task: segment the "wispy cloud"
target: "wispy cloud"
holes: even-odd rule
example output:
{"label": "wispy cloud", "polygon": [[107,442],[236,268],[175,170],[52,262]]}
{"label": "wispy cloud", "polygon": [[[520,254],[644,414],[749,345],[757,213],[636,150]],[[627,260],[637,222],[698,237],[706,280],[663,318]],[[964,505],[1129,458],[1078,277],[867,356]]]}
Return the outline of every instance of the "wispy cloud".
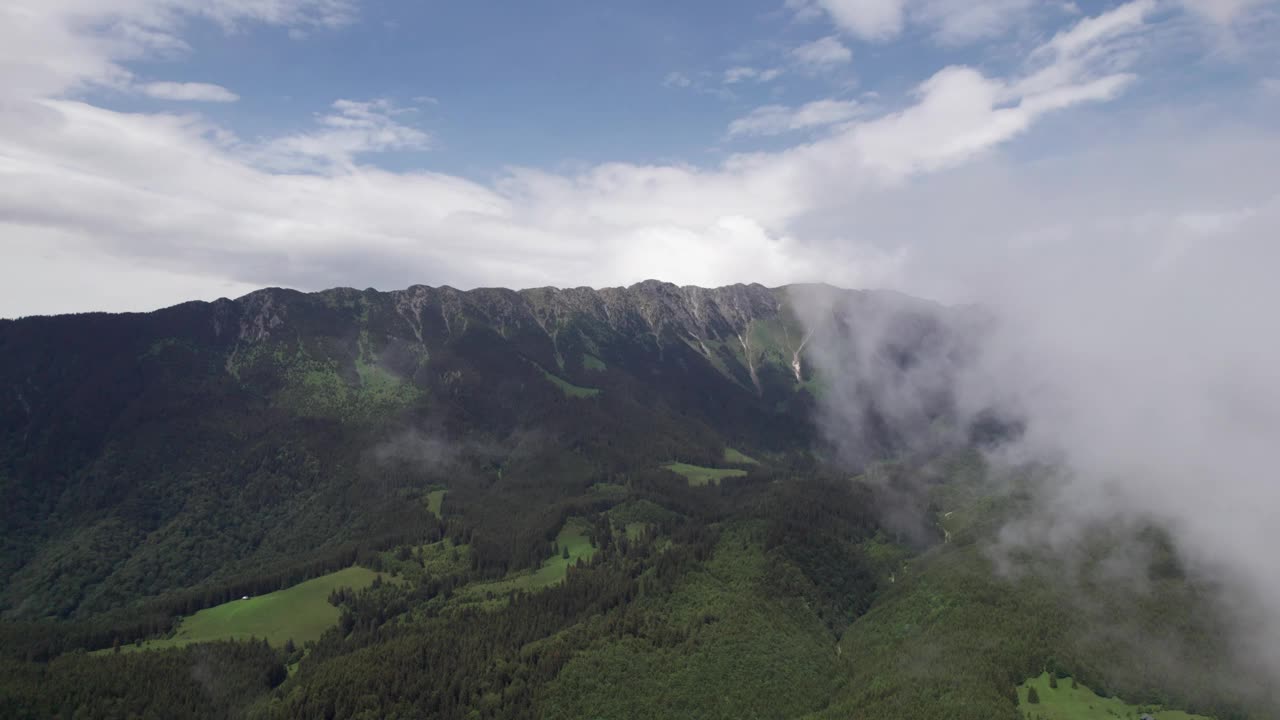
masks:
{"label": "wispy cloud", "polygon": [[769,105],[756,108],[746,116],[736,119],[730,125],[728,131],[730,137],[748,135],[773,136],[795,131],[825,127],[853,119],[861,113],[862,109],[856,101],[845,101],[826,99],[808,103],[798,107],[790,107],[782,105]]}
{"label": "wispy cloud", "polygon": [[271,0],[267,2],[247,2],[243,0],[131,0],[127,2],[81,2],[77,0],[10,0],[0,5],[0,87],[10,96],[36,97],[62,94],[89,86],[128,87],[134,79],[123,63],[143,57],[172,56],[190,50],[182,35],[190,20],[203,17],[231,30],[249,23],[274,25],[304,32],[344,26],[356,17],[354,0]]}
{"label": "wispy cloud", "polygon": [[803,65],[815,68],[821,68],[848,64],[852,59],[852,52],[834,36],[827,36],[795,48],[791,54],[796,61]]}
{"label": "wispy cloud", "polygon": [[750,81],[765,83],[773,81],[784,73],[780,68],[770,68],[760,69],[748,66],[735,66],[724,71],[723,80],[725,84],[735,84]]}
{"label": "wispy cloud", "polygon": [[693,80],[686,73],[679,71],[671,71],[663,78],[662,85],[666,87],[683,88],[687,88],[693,86]]}
{"label": "wispy cloud", "polygon": [[932,28],[934,40],[944,45],[962,45],[1003,35],[1025,18],[1034,8],[1034,0],[924,0],[912,6],[909,16],[911,21]]}
{"label": "wispy cloud", "polygon": [[1204,16],[1221,25],[1229,25],[1256,9],[1270,4],[1272,0],[1180,0],[1183,5],[1190,10]]}
{"label": "wispy cloud", "polygon": [[411,108],[401,108],[386,98],[369,101],[338,100],[332,104],[332,112],[317,117],[319,129],[273,139],[249,154],[256,163],[273,168],[287,170],[323,168],[350,168],[358,155],[397,150],[426,150],[430,143],[430,134],[402,122],[398,119],[416,111]]}
{"label": "wispy cloud", "polygon": [[152,82],[137,86],[138,90],[147,96],[159,99],[182,101],[215,102],[227,103],[239,100],[239,96],[222,86],[213,84],[190,82]]}

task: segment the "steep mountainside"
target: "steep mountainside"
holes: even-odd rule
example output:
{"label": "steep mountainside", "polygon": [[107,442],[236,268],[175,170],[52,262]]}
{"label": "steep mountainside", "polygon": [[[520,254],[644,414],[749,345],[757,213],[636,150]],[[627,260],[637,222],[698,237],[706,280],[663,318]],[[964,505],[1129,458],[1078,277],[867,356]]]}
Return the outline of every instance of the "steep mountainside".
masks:
{"label": "steep mountainside", "polygon": [[435,486],[449,488],[451,514],[477,536],[478,564],[498,570],[535,563],[570,501],[595,484],[655,469],[672,460],[712,465],[728,443],[763,453],[806,453],[813,445],[813,371],[806,355],[807,331],[793,307],[796,294],[823,294],[869,305],[896,302],[891,296],[818,287],[769,289],[755,284],[706,289],[648,281],[628,288],[503,290],[414,287],[396,293],[339,289],[310,294],[271,288],[234,300],[186,304],[147,314],[87,314],[0,322],[0,487],[5,495],[0,614],[12,618],[86,616],[183,588],[222,588],[245,573],[272,574],[424,532],[438,523],[417,498]]}
{"label": "steep mountainside", "polygon": [[[506,718],[837,718],[984,720],[1033,716],[1016,689],[1044,672],[1144,707],[1181,707],[1219,718],[1275,717],[1280,698],[1240,664],[1211,590],[1189,578],[1158,528],[1113,528],[1077,550],[1099,562],[1069,571],[1058,558],[1020,553],[993,567],[1000,528],[1032,507],[1034,494],[1054,476],[1040,467],[1007,469],[995,483],[979,449],[1018,431],[1011,419],[991,416],[965,427],[952,407],[952,383],[982,340],[983,316],[888,293],[847,291],[825,286],[693,288],[647,281],[629,288],[507,291],[416,287],[389,293],[340,289],[310,294],[281,290],[133,315],[92,314],[0,322],[0,705],[0,717]],[[1130,568],[1145,594],[1113,581],[1101,560],[1114,545],[1151,562]]]}

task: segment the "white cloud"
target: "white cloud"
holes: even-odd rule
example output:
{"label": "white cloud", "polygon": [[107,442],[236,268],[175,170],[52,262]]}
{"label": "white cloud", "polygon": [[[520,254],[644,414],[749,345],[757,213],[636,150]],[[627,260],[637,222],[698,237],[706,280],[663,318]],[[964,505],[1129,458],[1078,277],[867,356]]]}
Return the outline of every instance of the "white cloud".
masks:
{"label": "white cloud", "polygon": [[827,36],[798,47],[792,51],[792,57],[801,64],[812,67],[826,67],[851,63],[852,53],[834,36]]}
{"label": "white cloud", "polygon": [[856,101],[844,101],[826,99],[811,102],[795,108],[779,105],[769,105],[756,108],[749,114],[732,122],[728,130],[729,136],[750,135],[778,135],[793,131],[824,127],[851,120],[861,113],[862,109]]}
{"label": "white cloud", "polygon": [[[4,316],[19,317],[26,315],[70,313],[92,310],[119,312],[147,311],[192,300],[212,300],[222,297],[236,297],[258,289],[258,285],[229,279],[223,275],[202,269],[187,272],[162,264],[150,266],[90,247],[86,248],[59,233],[28,226],[20,228],[24,242],[8,242],[9,235],[14,229],[0,222],[0,243],[5,259],[0,265],[0,285],[4,285]],[[86,294],[97,298],[92,306],[85,305]]]}
{"label": "white cloud", "polygon": [[238,95],[221,86],[213,84],[190,82],[153,82],[138,86],[139,91],[148,96],[159,99],[183,101],[218,102],[234,102],[240,99]]}
{"label": "white cloud", "polygon": [[[569,174],[512,168],[489,184],[430,172],[390,172],[360,163],[362,153],[427,147],[431,139],[389,101],[340,101],[307,132],[249,142],[191,115],[120,113],[69,100],[12,100],[0,108],[0,243],[21,247],[35,239],[67,257],[109,255],[136,266],[242,284],[281,284],[311,289],[334,285],[393,287],[419,282],[467,285],[619,284],[676,271],[671,258],[683,258],[679,279],[706,284],[742,279],[776,283],[802,279],[877,283],[901,263],[899,248],[860,251],[892,227],[873,228],[862,219],[870,206],[857,199],[905,192],[930,174],[958,167],[1026,131],[1048,112],[1114,96],[1130,79],[1112,42],[1125,36],[1095,32],[1036,52],[1024,71],[999,78],[965,67],[945,68],[923,83],[905,107],[877,116],[852,116],[853,106],[829,101],[755,114],[753,131],[840,125],[820,138],[778,151],[734,155],[717,167],[607,163]],[[0,315],[30,307],[31,298],[0,285]],[[84,286],[80,300],[88,307],[110,302],[109,287]]]}
{"label": "white cloud", "polygon": [[865,40],[886,40],[897,36],[903,30],[907,0],[813,0],[813,4],[826,12],[836,26],[856,37]]}
{"label": "white cloud", "polygon": [[748,66],[736,66],[728,69],[724,72],[723,81],[727,84],[735,84],[747,81],[754,81],[762,83],[770,82],[780,76],[783,71],[778,68],[772,68],[760,69]]}
{"label": "white cloud", "polygon": [[947,44],[961,44],[1002,34],[1033,8],[1033,0],[792,0],[787,4],[799,17],[808,18],[825,14],[837,28],[851,36],[864,41],[877,42],[892,40],[901,35],[909,23],[919,23],[932,27],[938,40]]}
{"label": "white cloud", "polygon": [[0,6],[0,86],[7,96],[40,97],[60,95],[93,85],[126,88],[133,76],[122,64],[144,56],[163,56],[186,52],[189,48],[180,35],[189,18],[204,17],[232,29],[243,23],[263,23],[301,30],[338,27],[354,19],[353,0],[270,0],[262,3],[249,0],[116,0],[107,3],[94,0],[8,0]]}
{"label": "white cloud", "polygon": [[339,100],[331,105],[334,112],[317,118],[321,129],[277,138],[247,153],[255,162],[272,168],[290,170],[315,168],[317,164],[351,166],[358,155],[397,150],[426,150],[431,137],[425,132],[400,122],[397,117],[414,111],[398,107],[389,100],[379,99],[366,102]]}
{"label": "white cloud", "polygon": [[685,88],[689,87],[693,84],[692,80],[686,73],[678,71],[672,71],[663,78],[662,84],[667,87],[672,87]]}
{"label": "white cloud", "polygon": [[1071,28],[1058,33],[1042,50],[1052,51],[1062,56],[1078,55],[1097,46],[1101,42],[1117,37],[1142,27],[1146,17],[1156,9],[1156,0],[1134,0],[1094,17],[1084,19]]}
{"label": "white cloud", "polygon": [[[1029,27],[1046,18],[1058,20],[1064,15],[1079,14],[1079,8],[1072,2],[1037,3],[1032,0],[788,0],[786,5],[800,19],[828,18],[837,29],[854,38],[869,42],[886,42],[899,38],[911,26],[926,29],[936,43],[946,46],[958,46],[1001,37],[1021,26]],[[1235,18],[1246,9],[1273,0],[1181,0],[1189,7],[1218,18]]]}
{"label": "white cloud", "polygon": [[924,0],[914,3],[910,13],[911,20],[933,28],[935,39],[945,45],[960,45],[1003,35],[1023,19],[1034,6],[1033,0]]}

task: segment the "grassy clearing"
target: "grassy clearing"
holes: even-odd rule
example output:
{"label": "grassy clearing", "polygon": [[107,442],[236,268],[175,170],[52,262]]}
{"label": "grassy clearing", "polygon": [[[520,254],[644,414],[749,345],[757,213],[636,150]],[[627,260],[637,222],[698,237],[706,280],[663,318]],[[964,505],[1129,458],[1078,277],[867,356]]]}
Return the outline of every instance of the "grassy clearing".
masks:
{"label": "grassy clearing", "polygon": [[589,354],[583,354],[583,365],[587,370],[598,371],[603,371],[607,369],[607,365],[604,361],[593,355]]}
{"label": "grassy clearing", "polygon": [[[587,536],[589,526],[586,522],[572,517],[560,531],[556,541],[560,551],[544,561],[538,569],[513,574],[501,580],[471,584],[459,592],[463,598],[473,600],[487,599],[489,595],[502,596],[516,590],[532,591],[552,586],[563,581],[569,567],[580,559],[585,562],[593,556],[596,550]],[[568,558],[564,557],[564,549],[568,549]]]}
{"label": "grassy clearing", "polygon": [[442,518],[442,504],[448,491],[444,489],[439,489],[428,492],[427,499],[428,509],[436,518]]}
{"label": "grassy clearing", "polygon": [[724,461],[729,464],[744,465],[757,465],[760,463],[755,459],[734,448],[726,447],[724,453]]}
{"label": "grassy clearing", "polygon": [[643,536],[650,526],[649,523],[639,522],[625,523],[624,530],[628,540],[635,541]]}
{"label": "grassy clearing", "polygon": [[329,593],[340,587],[362,588],[368,586],[380,574],[362,567],[351,567],[310,580],[279,591],[247,599],[235,600],[200,611],[182,621],[173,637],[144,643],[141,649],[156,649],[182,646],[193,643],[232,639],[265,638],[275,647],[283,646],[290,638],[297,643],[318,639],[323,632],[338,622],[339,610],[328,602]]}
{"label": "grassy clearing", "polygon": [[651,524],[660,524],[679,518],[678,514],[647,499],[629,500],[609,510],[609,516],[615,527],[632,523]]}
{"label": "grassy clearing", "polygon": [[[1115,717],[1129,720],[1137,718],[1144,714],[1150,714],[1159,720],[1213,720],[1205,716],[1190,714],[1180,711],[1162,709],[1158,706],[1146,706],[1130,705],[1116,698],[1102,698],[1082,684],[1073,689],[1071,678],[1059,679],[1056,688],[1050,686],[1050,675],[1046,672],[1036,678],[1032,678],[1018,687],[1019,708],[1028,720],[1110,720]],[[1032,687],[1037,691],[1039,703],[1028,703],[1028,697]]]}
{"label": "grassy clearing", "polygon": [[712,468],[697,466],[685,463],[671,463],[663,466],[663,467],[685,477],[691,486],[704,486],[710,484],[719,484],[720,480],[730,477],[741,477],[747,474],[746,470],[736,469]]}
{"label": "grassy clearing", "polygon": [[542,370],[544,377],[555,385],[568,397],[583,398],[588,398],[597,396],[601,391],[595,388],[589,388],[577,386],[549,372],[542,368],[538,368]]}

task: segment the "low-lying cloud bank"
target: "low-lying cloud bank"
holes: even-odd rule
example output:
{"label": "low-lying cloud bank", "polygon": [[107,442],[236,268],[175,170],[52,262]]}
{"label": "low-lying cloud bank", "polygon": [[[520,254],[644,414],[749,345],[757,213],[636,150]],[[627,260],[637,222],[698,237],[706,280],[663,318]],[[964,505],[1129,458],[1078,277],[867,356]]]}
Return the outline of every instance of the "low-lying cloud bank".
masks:
{"label": "low-lying cloud bank", "polygon": [[[1273,229],[1280,226],[1280,202],[1271,198],[1246,211],[1149,218],[1146,222],[1109,227],[1104,221],[1088,236],[1068,232],[1027,254],[1013,249],[1001,275],[976,273],[967,278],[981,310],[962,310],[956,317],[979,318],[980,333],[951,335],[886,321],[883,313],[854,312],[862,324],[844,338],[816,331],[808,349],[833,386],[823,399],[824,425],[831,440],[855,461],[863,457],[861,429],[874,420],[910,437],[929,436],[927,400],[950,393],[966,422],[991,408],[1022,423],[1017,439],[992,452],[997,464],[1039,463],[1055,468],[1051,482],[1040,488],[1034,512],[1003,529],[1003,550],[1039,549],[1057,558],[1071,558],[1102,528],[1135,528],[1151,523],[1167,531],[1190,577],[1218,590],[1214,601],[1237,631],[1233,641],[1246,675],[1272,686],[1280,680],[1280,557],[1272,552],[1280,503],[1277,442],[1280,438],[1280,335],[1275,314],[1280,305],[1280,286],[1273,278],[1280,256]],[[815,330],[834,308],[811,297],[800,305]],[[906,360],[907,372],[892,364],[901,347],[929,347],[935,348]],[[1113,547],[1115,566],[1138,568],[1126,556],[1134,547]],[[1061,255],[1043,251],[1057,242],[1092,248]],[[1145,570],[1117,575],[1139,592]],[[864,411],[869,398],[880,407],[873,419]]]}

